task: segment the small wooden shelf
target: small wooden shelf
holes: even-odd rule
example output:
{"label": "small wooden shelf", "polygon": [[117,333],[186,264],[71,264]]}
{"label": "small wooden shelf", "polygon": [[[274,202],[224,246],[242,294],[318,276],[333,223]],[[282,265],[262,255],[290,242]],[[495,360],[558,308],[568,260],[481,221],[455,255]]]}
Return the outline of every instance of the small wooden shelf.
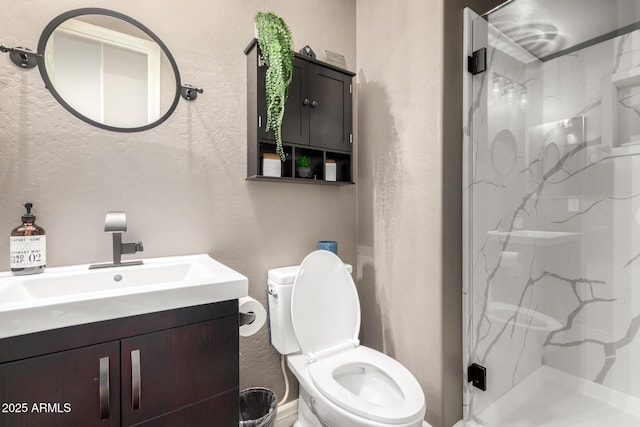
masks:
{"label": "small wooden shelf", "polygon": [[325,185],[336,186],[341,186],[350,185],[356,183],[349,181],[328,181],[316,179],[301,178],[281,177],[267,177],[260,175],[254,175],[246,178],[247,181],[279,182],[295,183],[308,184]]}

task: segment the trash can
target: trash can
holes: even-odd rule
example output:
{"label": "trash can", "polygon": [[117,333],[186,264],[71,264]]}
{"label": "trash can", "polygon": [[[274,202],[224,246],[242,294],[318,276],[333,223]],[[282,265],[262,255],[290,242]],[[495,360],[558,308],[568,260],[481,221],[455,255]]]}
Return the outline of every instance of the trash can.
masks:
{"label": "trash can", "polygon": [[239,397],[239,427],[273,427],[275,424],[277,408],[277,400],[275,395],[270,389],[258,387],[253,388],[248,388],[241,391]]}

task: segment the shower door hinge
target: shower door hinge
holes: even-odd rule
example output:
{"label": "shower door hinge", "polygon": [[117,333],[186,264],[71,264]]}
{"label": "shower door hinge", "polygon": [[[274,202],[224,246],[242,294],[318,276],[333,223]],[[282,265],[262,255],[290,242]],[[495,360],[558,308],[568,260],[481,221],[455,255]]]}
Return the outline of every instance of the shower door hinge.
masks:
{"label": "shower door hinge", "polygon": [[483,391],[486,391],[486,369],[484,366],[474,363],[468,367],[467,372],[467,381],[472,383],[473,386]]}
{"label": "shower door hinge", "polygon": [[481,73],[486,71],[487,66],[486,59],[486,55],[487,49],[483,47],[480,49],[473,52],[472,56],[468,56],[468,71],[474,75]]}

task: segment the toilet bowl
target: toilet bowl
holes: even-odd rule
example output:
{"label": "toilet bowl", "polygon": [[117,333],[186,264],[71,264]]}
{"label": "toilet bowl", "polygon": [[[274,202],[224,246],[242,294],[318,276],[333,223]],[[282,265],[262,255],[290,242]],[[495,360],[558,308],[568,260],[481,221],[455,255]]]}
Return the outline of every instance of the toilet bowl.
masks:
{"label": "toilet bowl", "polygon": [[300,266],[269,270],[269,314],[272,345],[282,354],[286,354],[289,367],[300,383],[298,419],[294,427],[411,427],[428,426],[423,421],[426,409],[424,395],[417,381],[407,369],[391,357],[360,344],[357,339],[360,327],[360,306],[356,289],[350,274],[350,266],[346,265],[333,253],[321,250],[309,254]]}

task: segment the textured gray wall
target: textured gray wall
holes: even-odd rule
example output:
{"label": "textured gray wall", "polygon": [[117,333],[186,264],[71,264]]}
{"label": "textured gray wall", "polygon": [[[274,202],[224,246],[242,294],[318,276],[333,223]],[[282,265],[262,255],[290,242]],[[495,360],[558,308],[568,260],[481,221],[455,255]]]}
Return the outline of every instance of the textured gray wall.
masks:
{"label": "textured gray wall", "polygon": [[358,30],[358,171],[358,280],[363,316],[363,343],[393,356],[407,366],[421,384],[426,395],[427,419],[434,427],[449,427],[462,418],[462,286],[461,267],[462,239],[461,235],[462,195],[462,54],[463,8],[467,5],[482,13],[501,2],[485,0],[445,0],[429,2],[410,0],[403,2],[359,0],[357,12]]}
{"label": "textured gray wall", "polygon": [[393,0],[372,2],[361,0],[358,4],[358,56],[359,92],[358,119],[359,126],[358,251],[358,283],[363,303],[363,342],[387,353],[405,365],[419,381],[425,393],[427,405],[427,420],[437,427],[442,426],[442,263],[441,242],[442,154],[441,131],[443,2],[405,1],[400,8]]}
{"label": "textured gray wall", "polygon": [[[141,0],[99,2],[84,0],[59,0],[54,2],[0,0],[2,31],[0,43],[36,48],[41,30],[54,17],[66,10],[84,7],[103,7],[122,12],[144,23],[165,42],[178,63],[183,82],[200,86],[206,91],[192,104],[181,99],[175,114],[159,127],[139,134],[112,133],[89,126],[61,108],[45,88],[37,69],[26,71],[16,68],[5,54],[0,56],[0,235],[0,270],[8,270],[9,233],[19,222],[24,201],[33,201],[39,224],[47,230],[48,266],[57,266],[106,261],[111,257],[110,237],[102,231],[106,210],[126,210],[130,227],[124,239],[144,241],[146,257],[207,253],[248,277],[251,296],[265,303],[267,269],[299,263],[319,239],[337,239],[341,258],[355,265],[356,207],[355,186],[340,187],[246,182],[246,65],[243,51],[253,36],[253,17],[257,11],[273,11],[282,16],[291,28],[297,48],[308,44],[321,56],[325,48],[345,55],[349,69],[356,69],[356,1],[320,0],[300,2],[293,0],[256,1],[194,0],[187,2]],[[265,327],[259,334],[241,340],[241,386],[268,386],[281,397],[284,391],[277,352],[270,348]]]}

